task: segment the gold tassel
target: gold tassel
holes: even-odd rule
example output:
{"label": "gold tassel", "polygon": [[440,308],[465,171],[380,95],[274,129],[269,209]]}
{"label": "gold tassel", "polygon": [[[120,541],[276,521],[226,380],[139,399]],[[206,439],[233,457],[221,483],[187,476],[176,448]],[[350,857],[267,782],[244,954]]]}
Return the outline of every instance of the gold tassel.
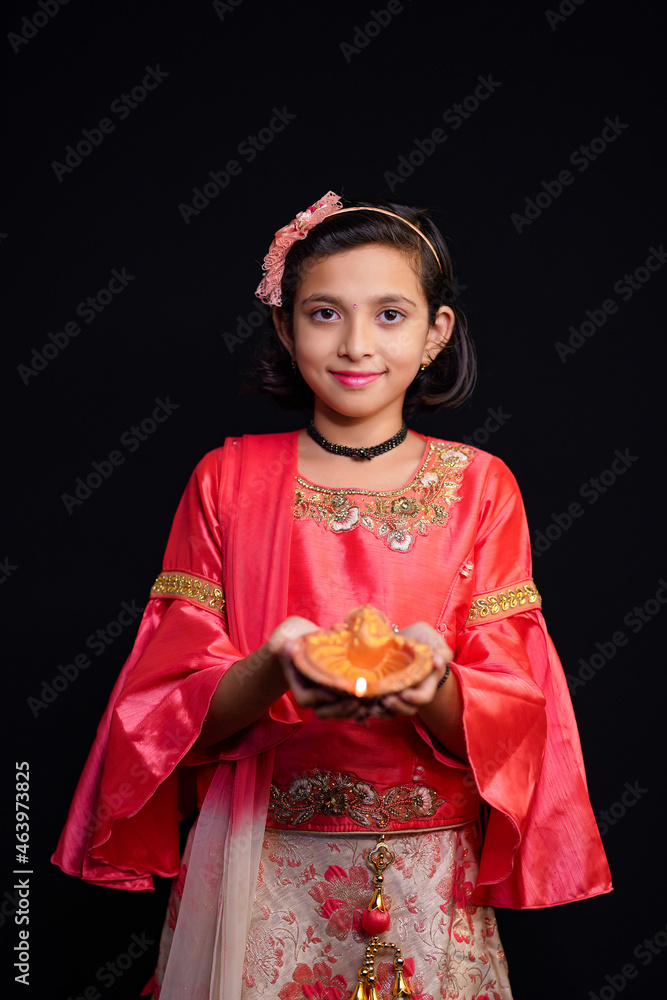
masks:
{"label": "gold tassel", "polygon": [[367,1000],[379,1000],[377,992],[375,988],[375,975],[371,972],[368,976],[368,984],[366,990]]}
{"label": "gold tassel", "polygon": [[396,957],[394,962],[395,968],[395,979],[392,991],[392,996],[398,1000],[401,998],[407,998],[411,996],[411,992],[404,978],[403,969],[404,959]]}
{"label": "gold tassel", "polygon": [[383,898],[381,888],[384,882],[383,872],[395,861],[395,853],[384,843],[384,835],[380,835],[377,846],[368,854],[367,862],[375,868],[373,898],[361,916],[361,924],[366,933],[373,935],[381,934],[388,930],[391,924],[390,917]]}
{"label": "gold tassel", "polygon": [[[372,899],[367,908],[369,910],[374,909],[378,909],[386,912],[386,907],[383,899],[381,886],[377,886],[374,890]],[[377,878],[381,878],[383,876],[377,876]]]}
{"label": "gold tassel", "polygon": [[368,996],[365,981],[368,974],[368,971],[366,967],[362,967],[359,971],[356,987],[350,997],[350,1000],[368,1000]]}
{"label": "gold tassel", "polygon": [[362,926],[370,936],[370,941],[365,949],[364,962],[359,971],[356,987],[348,1000],[379,1000],[375,985],[374,964],[378,950],[389,950],[394,952],[394,968],[395,976],[392,991],[392,1000],[408,1000],[412,995],[403,971],[404,963],[400,946],[391,941],[380,941],[379,934],[388,929],[389,915],[382,893],[385,870],[395,862],[395,853],[384,843],[384,835],[380,835],[377,845],[367,856],[367,862],[375,869],[373,897],[366,910],[362,912],[361,921]]}

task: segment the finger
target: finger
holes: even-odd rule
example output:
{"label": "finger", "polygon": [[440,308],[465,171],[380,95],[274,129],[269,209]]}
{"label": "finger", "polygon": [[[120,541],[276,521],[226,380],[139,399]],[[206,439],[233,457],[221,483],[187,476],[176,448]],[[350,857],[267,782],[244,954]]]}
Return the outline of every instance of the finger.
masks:
{"label": "finger", "polygon": [[399,694],[401,698],[412,704],[423,705],[431,702],[437,693],[442,678],[446,676],[447,668],[447,664],[443,663],[433,669],[429,675],[417,684],[411,687],[403,689]]}
{"label": "finger", "polygon": [[382,699],[381,704],[387,711],[395,715],[408,716],[414,715],[418,710],[416,705],[411,705],[397,695],[388,695]]}
{"label": "finger", "polygon": [[399,634],[427,645],[433,649],[438,651],[442,651],[450,660],[453,654],[450,648],[443,638],[441,634],[425,622],[418,622],[410,625],[401,630]]}
{"label": "finger", "polygon": [[379,701],[374,703],[371,707],[367,709],[364,718],[385,719],[393,718],[394,713],[384,706],[381,701]]}
{"label": "finger", "polygon": [[338,701],[338,696],[332,690],[315,685],[301,674],[290,659],[280,657],[283,671],[298,704],[304,707],[310,707],[318,704]]}
{"label": "finger", "polygon": [[435,696],[440,677],[440,672],[435,672],[421,682],[413,687],[404,689],[399,696],[401,700],[409,704],[417,707],[431,702]]}
{"label": "finger", "polygon": [[272,651],[278,656],[285,651],[287,647],[293,646],[297,639],[307,634],[318,630],[318,626],[306,619],[298,616],[293,616],[281,624],[272,635],[269,642]]}

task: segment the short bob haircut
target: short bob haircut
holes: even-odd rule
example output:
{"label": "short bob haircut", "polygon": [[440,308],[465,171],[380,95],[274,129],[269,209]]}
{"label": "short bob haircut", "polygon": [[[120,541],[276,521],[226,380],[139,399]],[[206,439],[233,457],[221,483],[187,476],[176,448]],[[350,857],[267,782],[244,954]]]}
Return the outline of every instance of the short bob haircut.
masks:
{"label": "short bob haircut", "polygon": [[[420,279],[429,310],[429,319],[432,323],[440,306],[449,306],[454,311],[455,323],[451,337],[425,370],[418,373],[406,392],[404,414],[410,416],[459,405],[469,397],[475,383],[476,367],[474,347],[468,335],[466,321],[457,299],[449,250],[441,234],[430,218],[426,210],[400,203],[381,200],[360,200],[352,203],[344,202],[344,207],[379,207],[399,215],[421,230],[436,249],[442,270],[425,240],[397,219],[375,212],[333,213],[310,231],[305,239],[295,242],[287,253],[282,281],[282,314],[291,323],[294,299],[300,280],[309,266],[328,256],[370,244],[386,245],[397,249],[409,257]],[[281,405],[288,409],[310,410],[313,405],[313,393],[298,371],[293,370],[290,354],[279,340],[270,316],[265,334],[251,363],[251,370],[257,381],[253,391],[272,394]]]}

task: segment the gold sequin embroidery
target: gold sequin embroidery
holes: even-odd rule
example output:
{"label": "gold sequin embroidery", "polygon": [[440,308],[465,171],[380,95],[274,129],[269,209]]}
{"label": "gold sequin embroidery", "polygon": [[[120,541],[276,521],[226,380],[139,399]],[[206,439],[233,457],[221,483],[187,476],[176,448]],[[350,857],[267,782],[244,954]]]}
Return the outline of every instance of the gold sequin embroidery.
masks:
{"label": "gold sequin embroidery", "polygon": [[475,597],[468,612],[467,623],[480,623],[490,618],[497,620],[527,609],[531,606],[541,607],[542,599],[531,578],[503,590],[486,593]]}
{"label": "gold sequin embroidery", "polygon": [[276,822],[292,827],[308,822],[318,814],[329,816],[345,816],[362,827],[384,829],[393,820],[401,822],[433,816],[445,800],[438,797],[436,790],[424,785],[407,784],[394,786],[382,794],[370,784],[350,773],[313,770],[291,780],[285,789],[273,783],[270,792],[269,810]]}
{"label": "gold sequin embroidery", "polygon": [[451,508],[462,498],[457,495],[464,470],[474,458],[475,450],[466,446],[433,441],[422,465],[411,482],[405,487],[396,491],[343,490],[316,486],[298,476],[293,511],[295,519],[312,518],[330,530],[339,533],[362,527],[372,532],[392,550],[406,552],[412,548],[418,535],[426,535],[433,526],[444,524],[450,516]]}
{"label": "gold sequin embroidery", "polygon": [[190,574],[163,572],[157,578],[151,589],[150,597],[166,597],[183,598],[206,608],[224,617],[225,613],[226,598],[221,586],[212,584],[206,579]]}

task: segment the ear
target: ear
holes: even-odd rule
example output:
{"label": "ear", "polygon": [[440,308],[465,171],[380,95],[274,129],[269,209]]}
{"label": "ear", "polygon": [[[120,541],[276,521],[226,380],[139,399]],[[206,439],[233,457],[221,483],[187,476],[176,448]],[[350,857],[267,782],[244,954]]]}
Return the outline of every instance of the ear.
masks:
{"label": "ear", "polygon": [[445,347],[452,335],[456,320],[453,310],[447,306],[440,306],[433,322],[429,328],[422,359],[422,364],[429,364],[438,353]]}
{"label": "ear", "polygon": [[291,356],[294,357],[294,342],[292,332],[292,326],[288,315],[279,307],[273,307],[272,316],[273,322],[278,336],[281,342]]}

